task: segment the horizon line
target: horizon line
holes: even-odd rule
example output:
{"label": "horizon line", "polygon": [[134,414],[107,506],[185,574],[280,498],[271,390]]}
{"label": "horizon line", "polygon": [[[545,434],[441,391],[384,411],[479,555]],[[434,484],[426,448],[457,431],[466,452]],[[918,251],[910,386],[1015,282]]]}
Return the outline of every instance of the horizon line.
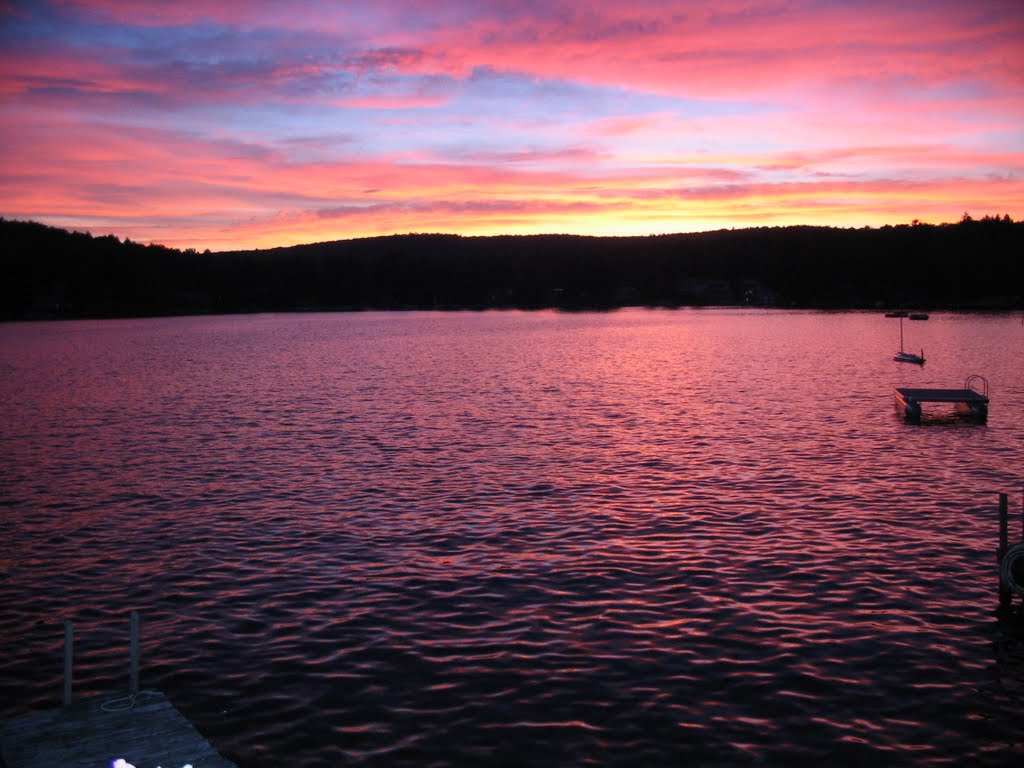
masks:
{"label": "horizon line", "polygon": [[276,245],[241,248],[218,249],[176,246],[154,241],[143,242],[126,236],[122,237],[113,232],[98,234],[93,229],[82,229],[35,219],[9,218],[0,214],[0,222],[36,225],[97,239],[112,237],[122,244],[133,244],[181,252],[210,253],[233,253],[280,250],[330,244],[403,237],[443,237],[467,239],[480,239],[562,237],[598,240],[629,239],[641,239],[774,229],[794,229],[799,228],[849,230],[881,230],[898,227],[934,227],[953,226],[966,223],[995,221],[1016,224],[1022,223],[1008,214],[986,214],[976,219],[967,210],[958,221],[931,222],[913,219],[909,222],[889,223],[878,225],[855,225],[798,223],[786,224],[769,224],[746,226],[720,226],[715,228],[629,234],[591,234],[576,232],[559,232],[553,231],[522,233],[511,232],[488,234],[466,234],[448,231],[410,231],[306,241],[284,245]]}

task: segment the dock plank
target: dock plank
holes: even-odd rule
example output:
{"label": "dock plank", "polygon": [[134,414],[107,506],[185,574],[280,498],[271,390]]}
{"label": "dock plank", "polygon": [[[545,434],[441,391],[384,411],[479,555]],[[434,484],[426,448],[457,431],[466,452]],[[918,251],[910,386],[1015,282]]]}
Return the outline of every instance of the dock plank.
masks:
{"label": "dock plank", "polygon": [[25,768],[43,766],[61,766],[65,768],[107,768],[116,758],[123,758],[138,768],[178,768],[189,763],[195,768],[237,768],[234,764],[219,754],[161,692],[145,691],[135,697],[119,697],[84,701],[65,708],[33,712],[0,722],[0,752],[8,768]]}

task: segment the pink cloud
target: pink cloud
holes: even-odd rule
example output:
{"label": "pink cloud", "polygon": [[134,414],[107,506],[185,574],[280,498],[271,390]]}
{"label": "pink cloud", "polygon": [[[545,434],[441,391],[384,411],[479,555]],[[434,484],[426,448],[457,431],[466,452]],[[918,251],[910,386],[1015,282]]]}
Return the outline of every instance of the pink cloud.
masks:
{"label": "pink cloud", "polygon": [[274,3],[264,0],[250,0],[246,2],[236,2],[221,0],[190,0],[190,2],[168,3],[157,0],[136,0],[130,3],[125,3],[118,0],[53,0],[53,4],[76,14],[92,16],[107,21],[146,26],[185,25],[211,21],[229,25],[242,24],[254,18],[264,17],[271,18]]}
{"label": "pink cloud", "polygon": [[[110,0],[66,0],[61,5],[76,13],[137,25],[216,23],[244,30],[289,30],[296,34],[288,60],[273,71],[239,71],[236,79],[220,69],[179,82],[187,73],[166,68],[145,71],[138,62],[124,65],[135,68],[110,74],[114,81],[144,77],[157,89],[161,82],[193,89],[201,100],[203,88],[253,87],[255,99],[271,84],[296,84],[343,72],[389,71],[393,74],[466,77],[479,67],[685,97],[766,101],[799,98],[811,89],[819,99],[843,85],[842,92],[862,90],[873,100],[891,91],[894,101],[940,84],[986,82],[990,86],[1018,89],[1024,80],[1024,6],[1015,11],[1004,4],[907,3],[872,7],[826,3],[754,3],[735,1],[680,8],[678,4],[640,0],[630,3],[572,3],[533,11],[501,3],[433,5],[382,0],[367,7],[308,2],[300,4],[211,2],[165,3],[148,0],[128,4]],[[314,33],[359,45],[341,60],[329,62],[301,62],[302,37]],[[358,106],[385,97],[371,95],[368,102],[340,100]],[[435,103],[436,96],[423,96],[423,103]],[[257,90],[251,80],[256,77],[263,85]]]}
{"label": "pink cloud", "polygon": [[552,7],[499,3],[421,3],[381,0],[367,7],[325,3],[223,2],[162,3],[150,0],[122,4],[116,0],[64,0],[61,4],[74,12],[137,25],[217,23],[231,27],[316,31],[361,40],[374,67],[386,64],[401,73],[466,74],[481,65],[544,76],[648,89],[658,92],[715,97],[744,95],[761,88],[792,88],[825,81],[851,80],[883,81],[895,77],[913,77],[926,84],[980,76],[1018,85],[1024,77],[1024,51],[1018,42],[1024,34],[1024,9],[994,2],[954,3],[849,4],[727,1],[704,5],[651,1],[567,3]]}
{"label": "pink cloud", "polygon": [[90,53],[68,49],[56,50],[51,49],[23,51],[0,50],[0,94],[9,96],[37,89],[72,89],[102,93],[144,89],[148,90],[161,85],[139,77],[127,78],[123,68],[111,62],[100,59]]}
{"label": "pink cloud", "polygon": [[[589,149],[518,157],[469,156],[456,163],[439,161],[426,154],[371,156],[352,155],[329,163],[298,162],[265,147],[227,140],[200,140],[185,133],[87,123],[67,125],[45,121],[35,123],[0,112],[0,130],[9,140],[9,163],[0,179],[0,208],[7,216],[33,218],[64,226],[85,223],[99,231],[186,247],[266,246],[405,231],[446,231],[474,234],[524,232],[636,233],[724,227],[745,223],[822,223],[858,225],[926,219],[935,221],[954,220],[965,210],[1024,215],[1024,155],[975,155],[938,146],[917,146],[920,156],[901,160],[910,150],[900,146],[854,147],[731,158],[706,156],[684,162],[606,163]],[[851,163],[882,169],[899,167],[902,162],[934,166],[934,178],[830,178],[821,171]],[[998,178],[971,176],[976,167],[1001,160],[1018,171]],[[78,141],[65,141],[71,131]]]}
{"label": "pink cloud", "polygon": [[[14,41],[0,50],[0,131],[6,147],[0,178],[0,215],[93,225],[126,236],[188,246],[272,245],[401,231],[642,233],[758,223],[882,224],[919,218],[954,221],[965,210],[1024,216],[1024,102],[1024,6],[989,1],[852,4],[731,0],[701,5],[651,1],[544,4],[378,0],[373,4],[62,0],[58,14],[103,28],[102,41],[118,40],[119,25],[134,25],[129,35],[162,35],[161,27],[197,25],[155,51],[58,36],[44,43]],[[571,106],[562,105],[552,81],[574,95]],[[380,111],[417,109],[383,123]],[[729,103],[717,113],[690,99]],[[474,102],[472,88],[496,88]],[[317,116],[307,125],[298,114],[304,108]],[[0,5],[5,21],[18,11]]]}
{"label": "pink cloud", "polygon": [[666,13],[674,4],[634,2],[572,5],[548,18],[481,18],[468,26],[439,33],[427,49],[449,65],[468,69],[484,60],[496,68],[680,95],[708,97],[746,97],[769,88],[763,95],[849,80],[884,81],[899,77],[913,77],[923,83],[946,82],[981,75],[1015,85],[1024,75],[1024,52],[1018,42],[1024,35],[1024,10],[986,14],[995,5],[905,4],[867,9],[859,5],[803,4],[798,9],[789,4],[717,3],[688,8],[679,17]]}

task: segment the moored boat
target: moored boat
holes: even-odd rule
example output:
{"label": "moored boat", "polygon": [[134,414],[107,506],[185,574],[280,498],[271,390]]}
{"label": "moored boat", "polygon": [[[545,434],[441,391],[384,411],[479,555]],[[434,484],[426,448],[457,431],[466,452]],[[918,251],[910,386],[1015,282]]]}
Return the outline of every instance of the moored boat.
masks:
{"label": "moored boat", "polygon": [[898,362],[903,362],[923,365],[925,362],[922,349],[920,355],[903,351],[902,350],[895,353],[893,359]]}
{"label": "moored boat", "polygon": [[900,350],[895,353],[893,359],[898,362],[918,364],[923,366],[925,360],[922,349],[920,355],[915,354],[911,352],[904,351],[903,328],[903,318],[900,316]]}

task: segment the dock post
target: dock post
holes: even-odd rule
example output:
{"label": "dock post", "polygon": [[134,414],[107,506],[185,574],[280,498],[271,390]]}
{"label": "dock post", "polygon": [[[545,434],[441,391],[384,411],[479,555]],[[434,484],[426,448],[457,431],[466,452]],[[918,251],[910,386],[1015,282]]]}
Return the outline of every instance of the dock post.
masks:
{"label": "dock post", "polygon": [[[1001,569],[1003,559],[1009,547],[1008,540],[1008,495],[1004,493],[999,493],[999,545],[997,551],[997,559],[998,565]],[[1012,605],[1012,593],[1008,585],[1004,584],[1000,573],[999,582],[999,603],[1001,612],[1006,610]]]}
{"label": "dock post", "polygon": [[139,617],[137,611],[132,610],[130,614],[130,693],[134,695],[139,692],[139,672],[138,668],[139,664]]}
{"label": "dock post", "polygon": [[65,630],[64,651],[64,668],[63,691],[63,706],[67,707],[71,705],[72,691],[73,655],[73,623],[69,620],[65,620],[64,625]]}

